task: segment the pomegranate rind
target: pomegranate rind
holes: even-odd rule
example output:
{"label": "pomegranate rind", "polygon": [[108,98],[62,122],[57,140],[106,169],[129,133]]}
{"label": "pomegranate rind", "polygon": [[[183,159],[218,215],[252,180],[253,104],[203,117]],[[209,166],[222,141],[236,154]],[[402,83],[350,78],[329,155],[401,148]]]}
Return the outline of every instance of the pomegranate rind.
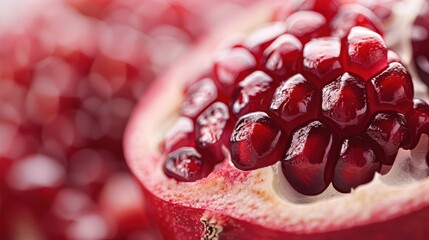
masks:
{"label": "pomegranate rind", "polygon": [[[159,79],[146,94],[135,110],[126,130],[124,146],[127,161],[132,171],[142,183],[161,230],[166,239],[197,239],[203,237],[209,238],[207,228],[219,238],[224,239],[348,239],[404,239],[405,237],[413,239],[425,239],[429,232],[426,223],[429,219],[429,178],[398,184],[380,180],[379,175],[369,184],[359,187],[351,193],[304,204],[297,204],[281,197],[276,188],[280,184],[276,168],[268,167],[248,172],[244,172],[234,168],[228,159],[222,163],[217,165],[214,171],[207,177],[195,182],[186,183],[167,178],[162,171],[162,154],[159,146],[165,133],[177,117],[179,105],[183,97],[182,90],[188,80],[195,78],[195,65],[204,69],[203,63],[210,64],[207,53],[212,53],[219,44],[220,40],[236,29],[249,29],[270,17],[266,14],[277,8],[279,3],[274,1],[257,5],[227,28],[207,37],[194,52]],[[400,157],[410,159],[410,152],[405,151]],[[177,104],[165,104],[167,98],[169,103]]]}

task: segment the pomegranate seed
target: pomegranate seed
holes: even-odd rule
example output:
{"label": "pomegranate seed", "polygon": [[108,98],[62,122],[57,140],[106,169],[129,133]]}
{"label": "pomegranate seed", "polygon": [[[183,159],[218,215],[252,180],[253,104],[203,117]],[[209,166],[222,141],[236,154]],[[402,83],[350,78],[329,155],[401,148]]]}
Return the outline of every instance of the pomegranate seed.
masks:
{"label": "pomegranate seed", "polygon": [[392,165],[396,157],[398,149],[403,146],[405,146],[410,143],[410,133],[407,126],[405,118],[402,114],[391,112],[387,112],[385,113],[379,113],[375,116],[367,130],[367,135],[375,141],[380,147],[383,151],[384,159],[380,159],[383,164]]}
{"label": "pomegranate seed", "polygon": [[301,3],[297,8],[299,10],[314,11],[322,14],[325,18],[330,19],[337,13],[340,5],[338,1],[336,0],[306,0]]}
{"label": "pomegranate seed", "polygon": [[250,52],[243,48],[234,48],[219,56],[215,61],[214,66],[215,83],[221,93],[227,96],[231,95],[234,89],[236,84],[241,80],[248,74],[254,70],[256,66],[256,60]]}
{"label": "pomegranate seed", "polygon": [[420,139],[422,133],[429,134],[429,105],[421,99],[413,99],[413,106],[411,110],[406,114],[406,119],[410,131],[411,139],[411,145],[406,147],[409,149],[413,149],[417,144]]}
{"label": "pomegranate seed", "polygon": [[376,155],[375,152],[368,143],[367,139],[354,138],[356,139],[348,139],[344,141],[340,155],[340,156],[334,170],[333,185],[339,192],[347,193],[351,191],[351,189],[363,184],[370,182],[373,178],[375,173],[381,169],[381,164]]}
{"label": "pomegranate seed", "polygon": [[210,173],[212,168],[210,165],[203,161],[202,156],[193,148],[189,148],[181,148],[171,153],[166,159],[164,163],[163,168],[164,172],[168,177],[176,179],[180,181],[189,182],[195,181],[201,179],[205,177]]}
{"label": "pomegranate seed", "polygon": [[270,98],[266,96],[272,96],[273,89],[271,86],[273,83],[273,79],[262,71],[255,71],[239,83],[232,98],[232,112],[238,117],[245,113],[252,112],[260,110],[264,110],[268,108]]}
{"label": "pomegranate seed", "polygon": [[338,157],[339,146],[337,138],[330,130],[321,123],[317,121],[314,121],[300,129],[297,130],[293,135],[291,144],[282,162],[282,170],[285,177],[295,190],[306,195],[316,195],[324,191],[331,182],[333,174],[333,169],[335,162]]}
{"label": "pomegranate seed", "polygon": [[378,18],[368,9],[358,4],[347,4],[340,7],[339,11],[330,24],[332,35],[338,37],[342,38],[348,35],[352,27],[359,26],[364,27],[371,30],[376,32],[382,35],[382,24]]}
{"label": "pomegranate seed", "polygon": [[223,161],[224,157],[222,150],[222,146],[226,143],[229,137],[230,132],[229,121],[230,117],[228,107],[224,103],[220,102],[215,102],[208,108],[197,118],[196,123],[196,142],[198,147],[201,151],[202,155],[209,158],[215,163]]}
{"label": "pomegranate seed", "polygon": [[310,76],[315,79],[314,81],[318,86],[322,86],[326,84],[334,79],[341,74],[342,68],[340,61],[341,44],[338,38],[326,37],[312,40],[305,45],[303,53],[303,69],[304,73],[309,73]]}
{"label": "pomegranate seed", "polygon": [[359,75],[366,80],[369,79],[382,70],[387,67],[387,48],[381,36],[375,32],[363,27],[353,27],[347,37],[347,42],[346,46],[347,52],[347,65],[345,66],[346,70]]}
{"label": "pomegranate seed", "polygon": [[369,91],[372,92],[374,100],[376,104],[374,107],[374,111],[383,110],[392,110],[397,111],[403,113],[407,112],[412,106],[412,101],[414,93],[413,89],[413,85],[411,77],[403,65],[399,63],[395,62],[390,64],[389,64],[388,68],[372,79]]}
{"label": "pomegranate seed", "polygon": [[251,170],[268,166],[273,164],[280,160],[283,154],[284,146],[287,139],[279,128],[266,113],[260,112],[256,112],[245,115],[238,120],[230,138],[231,161],[238,169],[245,170]]}
{"label": "pomegranate seed", "polygon": [[345,137],[362,132],[365,128],[369,116],[368,114],[367,97],[366,97],[364,81],[358,77],[347,73],[345,73],[336,80],[324,87],[322,91],[322,114],[337,131],[343,137]]}
{"label": "pomegranate seed", "polygon": [[274,22],[276,23],[269,24],[257,30],[249,35],[245,40],[243,45],[259,58],[265,49],[277,38],[281,35],[285,33],[286,29],[285,28],[285,24],[281,22]]}
{"label": "pomegranate seed", "polygon": [[174,126],[168,131],[164,138],[162,145],[162,150],[167,153],[169,153],[179,148],[184,147],[195,147],[195,138],[194,125],[191,119],[184,117],[180,117],[176,122]]}
{"label": "pomegranate seed", "polygon": [[183,115],[193,119],[197,117],[202,111],[216,100],[217,96],[217,89],[213,81],[209,78],[205,78],[195,83],[189,87],[185,93],[185,97],[184,101],[180,104],[180,113]]}
{"label": "pomegranate seed", "polygon": [[294,13],[287,18],[285,22],[286,26],[286,32],[291,34],[298,38],[298,39],[304,43],[308,42],[311,38],[316,37],[324,36],[328,34],[328,26],[325,17],[319,13],[311,11],[300,11],[295,13]]}
{"label": "pomegranate seed", "polygon": [[413,58],[416,68],[418,74],[423,82],[427,85],[429,85],[429,51],[428,47],[429,37],[429,2],[425,1],[422,6],[419,14],[416,18],[412,28],[412,32],[411,39],[413,50]]}
{"label": "pomegranate seed", "polygon": [[281,83],[279,87],[276,89],[269,109],[274,112],[284,120],[284,127],[291,131],[298,126],[311,120],[316,119],[318,112],[318,101],[320,101],[315,88],[311,82],[304,78],[301,74],[297,74]]}
{"label": "pomegranate seed", "polygon": [[288,74],[298,71],[301,67],[302,55],[302,44],[297,38],[292,35],[288,34],[284,34],[279,37],[264,51],[265,63],[265,68],[274,74],[279,77],[283,77]]}

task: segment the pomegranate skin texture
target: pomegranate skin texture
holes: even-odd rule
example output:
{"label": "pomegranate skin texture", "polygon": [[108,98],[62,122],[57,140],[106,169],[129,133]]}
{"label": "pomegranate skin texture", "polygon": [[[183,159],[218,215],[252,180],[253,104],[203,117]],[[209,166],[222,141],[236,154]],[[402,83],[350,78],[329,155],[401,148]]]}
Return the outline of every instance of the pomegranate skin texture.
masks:
{"label": "pomegranate skin texture", "polygon": [[[224,88],[214,79],[219,95],[217,99],[198,110],[198,114],[184,117],[191,118],[199,132],[196,137],[191,134],[180,134],[186,138],[197,138],[191,147],[202,149],[200,142],[212,136],[216,150],[203,150],[200,157],[210,165],[211,172],[202,174],[200,178],[182,180],[168,175],[162,167],[173,151],[165,151],[165,135],[180,117],[180,107],[185,97],[184,90],[191,88],[199,67],[214,65],[212,56],[220,51],[219,44],[238,30],[245,33],[253,31],[278,14],[286,19],[296,8],[311,12],[313,1],[306,5],[300,5],[293,2],[271,1],[257,4],[222,29],[212,33],[184,59],[168,71],[154,83],[136,108],[127,127],[124,144],[125,154],[129,167],[142,184],[149,204],[154,214],[154,218],[165,239],[205,239],[209,240],[286,239],[427,239],[429,214],[429,169],[426,160],[429,140],[423,120],[429,113],[424,103],[427,99],[423,89],[411,88],[416,80],[408,62],[400,58],[407,50],[400,41],[390,36],[399,34],[392,27],[383,32],[379,22],[370,22],[371,16],[355,23],[358,27],[353,38],[360,38],[361,28],[369,26],[374,34],[368,41],[375,42],[379,58],[370,63],[365,60],[366,56],[355,54],[352,59],[345,58],[344,52],[355,51],[342,42],[341,53],[323,59],[323,69],[327,69],[327,74],[313,71],[312,66],[288,62],[306,48],[294,43],[312,44],[313,32],[306,32],[295,39],[282,33],[267,37],[252,47],[236,44],[232,49],[246,49],[255,57],[257,66],[270,66],[272,71],[267,77],[239,85],[240,92],[235,94],[231,87]],[[296,189],[290,175],[285,176],[285,154],[276,162],[266,161],[267,156],[279,156],[277,148],[258,144],[245,129],[235,135],[233,141],[237,149],[247,149],[261,155],[262,163],[245,165],[248,169],[238,169],[225,143],[231,134],[225,132],[235,128],[227,123],[217,124],[209,119],[232,120],[250,128],[258,128],[262,135],[270,139],[279,136],[280,128],[290,139],[301,139],[297,131],[286,126],[266,125],[267,122],[292,120],[299,123],[299,129],[307,129],[315,141],[300,141],[295,145],[302,149],[288,151],[293,158],[302,151],[312,153],[307,147],[321,141],[336,148],[325,155],[330,163],[339,159],[344,162],[340,165],[331,164],[322,177],[324,185],[307,193]],[[283,60],[286,68],[304,68],[307,75],[278,90],[294,92],[316,88],[337,89],[342,95],[330,105],[318,107],[325,111],[307,117],[303,123],[299,117],[302,113],[294,108],[283,108],[284,100],[279,96],[279,106],[263,102],[260,94],[276,94],[276,86],[267,91],[264,84],[280,84],[284,79],[276,82],[278,74],[286,74],[270,63]],[[373,123],[372,116],[360,115],[362,109],[374,107],[373,103],[385,99],[383,94],[378,94],[374,75],[384,71],[394,74],[393,80],[412,89],[399,88],[410,95],[403,94],[407,104],[388,105],[388,111],[374,114],[387,115],[396,110],[404,115],[397,121],[393,118]],[[391,23],[398,19],[411,24],[415,8],[404,7],[422,3],[406,0],[392,3],[402,12],[393,11],[388,19]],[[337,110],[342,102],[360,101],[344,92],[351,92],[357,96],[364,91],[369,100],[353,109],[357,114],[350,116]],[[212,104],[227,105],[229,109],[206,114],[207,130],[200,126],[197,115],[210,111]],[[301,22],[297,16],[293,23],[304,30],[314,28],[323,35],[326,29],[321,26],[317,28],[307,21]],[[379,146],[378,136],[394,127],[388,126],[394,126],[398,128],[386,142],[386,146]],[[246,99],[251,104],[234,112],[232,106],[237,99]],[[325,4],[335,9],[350,1],[324,0]],[[334,83],[307,84],[314,78],[331,78],[331,73]],[[367,176],[353,177],[356,166],[365,166]],[[335,26],[343,40],[352,27]],[[343,63],[351,74],[337,72],[336,61]],[[337,125],[340,119],[347,123],[355,119],[365,125]],[[353,10],[347,4],[344,15],[352,23]],[[327,128],[341,132],[343,127],[354,136],[328,132]],[[336,14],[330,12],[316,17],[328,21]],[[276,45],[276,38],[280,44],[288,43],[274,52],[270,50],[270,45]],[[356,77],[369,63],[374,71],[365,72],[365,76]],[[280,146],[295,144],[282,139],[274,142]],[[405,129],[405,124],[410,122],[419,129]],[[245,69],[245,75],[233,74],[245,79],[251,72]],[[358,15],[365,16],[366,10],[358,9]],[[314,109],[313,102],[309,100],[307,109]],[[315,97],[320,102],[325,96],[320,94]],[[363,156],[361,161],[355,161],[354,156]],[[319,56],[306,55],[308,59],[315,59]],[[322,123],[314,117],[323,115]],[[362,45],[365,51],[372,52],[366,45]],[[399,55],[390,53],[391,46]],[[338,25],[341,17],[333,17]],[[404,137],[410,132],[415,133],[412,137]],[[249,115],[246,109],[251,109],[254,115]],[[388,39],[385,47],[381,39]],[[252,94],[253,89],[259,89],[257,94]],[[322,157],[312,156],[308,161]],[[303,102],[299,97],[293,102]],[[299,170],[301,165],[292,165]],[[262,54],[264,46],[268,50]],[[422,100],[412,100],[413,96]],[[287,78],[295,76],[292,72]],[[369,143],[359,144],[361,140]]]}
{"label": "pomegranate skin texture", "polygon": [[[146,193],[147,199],[151,207],[156,210],[155,219],[165,239],[199,239],[246,240],[256,239],[271,240],[285,239],[296,240],[341,240],[345,239],[356,240],[366,239],[377,240],[389,239],[393,240],[414,239],[427,239],[429,230],[425,229],[424,223],[429,222],[429,206],[414,211],[402,216],[348,228],[326,232],[299,232],[299,233],[269,228],[269,226],[262,226],[251,222],[225,215],[218,214],[202,209],[188,207],[178,204],[173,204],[147,192]],[[383,213],[379,213],[381,220]]]}

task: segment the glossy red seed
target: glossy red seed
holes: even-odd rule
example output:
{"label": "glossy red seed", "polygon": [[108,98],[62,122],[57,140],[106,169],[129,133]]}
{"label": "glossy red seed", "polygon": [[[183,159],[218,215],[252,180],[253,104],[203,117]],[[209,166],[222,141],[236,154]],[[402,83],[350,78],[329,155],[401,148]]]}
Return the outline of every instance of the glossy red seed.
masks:
{"label": "glossy red seed", "polygon": [[367,139],[355,138],[353,139],[348,139],[344,141],[340,155],[335,167],[333,181],[333,185],[339,192],[347,193],[358,186],[370,182],[373,178],[375,173],[381,169],[381,163],[378,159],[375,152],[368,143]]}
{"label": "glossy red seed", "polygon": [[276,89],[270,106],[270,110],[279,116],[284,122],[283,127],[289,131],[294,130],[302,124],[317,118],[319,96],[314,85],[300,74],[297,74],[282,82]]}
{"label": "glossy red seed", "polygon": [[419,14],[416,18],[413,24],[411,37],[411,41],[413,50],[413,58],[417,72],[423,82],[427,85],[429,85],[429,50],[428,46],[429,38],[429,2],[425,1],[422,6]]}
{"label": "glossy red seed", "polygon": [[256,61],[254,57],[250,52],[243,48],[234,48],[229,50],[226,50],[219,55],[215,60],[214,65],[214,69],[215,83],[220,93],[230,97],[237,83],[243,79],[247,75],[255,69],[256,65]]}
{"label": "glossy red seed", "polygon": [[281,159],[284,152],[285,145],[288,137],[281,131],[279,126],[264,112],[255,112],[242,116],[237,122],[229,140],[229,146],[231,153],[231,160],[235,167],[242,170],[252,170],[272,165]]}
{"label": "glossy red seed", "polygon": [[269,71],[275,75],[280,78],[291,74],[300,70],[301,66],[302,56],[302,44],[297,38],[290,34],[284,34],[277,38],[264,52],[265,64],[265,68]]}
{"label": "glossy red seed", "polygon": [[203,156],[208,159],[214,163],[220,162],[224,160],[224,156],[222,150],[222,146],[227,144],[230,134],[230,128],[229,124],[230,116],[228,108],[224,103],[220,102],[215,102],[208,108],[197,118],[196,123],[196,140],[197,146]]}
{"label": "glossy red seed", "polygon": [[195,147],[195,139],[194,124],[192,120],[186,117],[180,117],[173,126],[166,134],[163,141],[162,145],[162,149],[164,153],[169,153],[179,148],[184,147]]}
{"label": "glossy red seed", "polygon": [[304,46],[303,57],[303,72],[309,74],[309,76],[313,78],[315,83],[319,86],[322,86],[331,81],[341,74],[342,68],[340,61],[341,45],[339,38],[329,37],[319,38],[312,40]]}
{"label": "glossy red seed", "polygon": [[427,53],[427,56],[421,55],[417,56],[415,61],[417,68],[419,74],[422,79],[426,84],[427,85],[429,85],[429,53]]}
{"label": "glossy red seed", "polygon": [[410,138],[410,133],[404,116],[401,114],[393,112],[386,112],[382,113],[378,113],[371,122],[366,132],[366,134],[376,142],[383,151],[384,156],[380,160],[383,164],[388,165],[392,165],[396,157],[397,153],[400,148],[409,144],[411,139]]}
{"label": "glossy red seed", "polygon": [[329,124],[335,129],[340,136],[345,137],[360,133],[365,129],[369,115],[369,111],[368,107],[364,81],[360,78],[354,75],[347,73],[345,73],[337,79],[323,88],[322,93],[322,114],[327,119]]}
{"label": "glossy red seed", "polygon": [[169,177],[175,179],[179,181],[190,182],[196,181],[208,176],[212,169],[212,166],[206,162],[203,161],[201,154],[197,152],[194,148],[184,147],[186,148],[181,148],[169,154],[164,163],[163,168],[164,173]]}
{"label": "glossy red seed", "polygon": [[375,104],[372,107],[373,111],[386,110],[393,110],[402,113],[406,113],[410,109],[412,105],[412,101],[414,94],[413,85],[410,74],[408,72],[402,64],[395,62],[389,64],[388,69],[386,69],[371,80],[371,84],[369,87],[369,93]]}
{"label": "glossy red seed", "polygon": [[298,38],[301,42],[305,43],[311,40],[311,38],[325,36],[328,34],[328,27],[327,22],[324,16],[319,13],[311,11],[300,11],[292,14],[287,18],[285,22],[286,26],[286,32],[293,35]]}
{"label": "glossy red seed", "polygon": [[207,107],[215,101],[218,96],[216,87],[212,79],[206,78],[196,82],[187,89],[185,93],[185,98],[182,102],[180,106],[180,112],[181,114],[190,118],[195,118]]}
{"label": "glossy red seed", "polygon": [[347,4],[340,7],[339,11],[336,16],[332,20],[330,25],[331,29],[331,35],[342,38],[348,35],[350,30],[355,26],[359,26],[364,27],[376,32],[381,35],[383,34],[382,28],[382,24],[378,18],[368,9],[358,4]]}
{"label": "glossy red seed", "polygon": [[262,111],[267,109],[269,104],[270,98],[274,89],[272,86],[273,84],[273,79],[262,71],[255,71],[239,83],[232,98],[232,111],[234,115],[238,117],[248,113],[260,110]]}
{"label": "glossy red seed", "polygon": [[429,134],[429,105],[424,101],[420,99],[413,99],[413,106],[411,110],[405,115],[408,126],[410,133],[411,139],[411,145],[406,147],[409,149],[413,149],[417,144],[420,139],[422,133]]}
{"label": "glossy red seed", "polygon": [[387,67],[387,57],[388,53],[387,48],[382,37],[377,33],[370,30],[366,28],[360,27],[353,27],[350,32],[347,38],[346,46],[347,62],[345,66],[346,71],[349,71],[356,74],[360,75],[363,79],[368,80],[382,70]]}
{"label": "glossy red seed", "polygon": [[297,10],[303,11],[304,10],[317,12],[323,15],[325,18],[330,19],[337,13],[340,6],[340,3],[336,0],[306,0],[301,3],[297,8]]}
{"label": "glossy red seed", "polygon": [[277,38],[281,35],[285,33],[286,29],[285,30],[286,25],[282,22],[275,22],[266,25],[252,33],[245,39],[243,45],[259,58],[261,57],[264,50]]}
{"label": "glossy red seed", "polygon": [[324,191],[331,182],[333,174],[333,169],[338,156],[339,148],[336,136],[326,127],[322,123],[315,121],[302,128],[297,130],[293,135],[289,149],[288,149],[284,158],[281,163],[284,176],[295,190],[306,195],[316,195]]}

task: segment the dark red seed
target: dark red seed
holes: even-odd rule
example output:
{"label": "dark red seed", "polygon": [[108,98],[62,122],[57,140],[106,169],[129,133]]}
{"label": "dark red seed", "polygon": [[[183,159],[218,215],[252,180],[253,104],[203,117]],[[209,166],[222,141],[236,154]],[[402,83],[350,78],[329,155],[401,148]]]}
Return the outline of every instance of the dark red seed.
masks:
{"label": "dark red seed", "polygon": [[414,94],[413,85],[410,74],[408,72],[402,64],[395,62],[389,64],[388,69],[386,69],[371,80],[371,84],[369,87],[369,94],[374,95],[369,98],[373,98],[375,103],[373,107],[373,111],[385,110],[393,110],[402,113],[406,113],[412,106],[412,101]]}
{"label": "dark red seed", "polygon": [[425,84],[429,86],[429,50],[428,46],[429,40],[429,1],[425,1],[420,9],[420,11],[413,24],[411,35],[411,40],[413,51],[413,58],[414,62],[417,72],[421,79]]}
{"label": "dark red seed", "polygon": [[250,52],[243,48],[234,48],[225,51],[217,57],[214,63],[214,67],[215,83],[221,93],[227,96],[231,95],[237,83],[254,70],[256,66],[256,61],[254,57]]}
{"label": "dark red seed", "polygon": [[302,56],[302,44],[297,38],[292,35],[288,34],[284,34],[279,37],[264,51],[265,65],[266,69],[274,74],[278,77],[283,77],[291,74],[300,70],[301,66]]}
{"label": "dark red seed", "polygon": [[406,119],[410,133],[411,139],[411,144],[406,148],[412,149],[416,146],[420,138],[423,133],[429,135],[429,105],[424,101],[420,99],[413,99],[413,106],[410,110],[406,115]]}
{"label": "dark red seed", "polygon": [[325,18],[330,19],[337,13],[340,6],[339,2],[336,0],[306,0],[301,3],[297,8],[297,10],[299,10],[304,11],[302,10],[310,11],[314,11],[324,15]]}
{"label": "dark red seed", "polygon": [[226,144],[229,138],[230,134],[230,127],[228,122],[230,118],[228,107],[224,103],[220,102],[215,102],[208,108],[197,118],[196,123],[196,142],[201,154],[206,158],[215,163],[220,162],[224,160],[224,155],[222,150],[222,146]]}
{"label": "dark red seed", "polygon": [[314,85],[300,74],[297,74],[282,82],[275,91],[270,107],[270,110],[276,114],[284,120],[284,128],[288,129],[290,132],[305,123],[313,119],[316,119],[318,112],[318,103],[320,95],[318,96]]}
{"label": "dark red seed", "polygon": [[333,175],[333,168],[338,157],[339,147],[337,137],[326,127],[322,123],[315,121],[298,130],[293,134],[292,141],[281,164],[283,173],[285,177],[294,189],[303,194],[308,195],[316,195],[324,191],[331,182]]}
{"label": "dark red seed", "polygon": [[368,136],[376,142],[383,151],[383,158],[379,160],[386,165],[392,165],[396,157],[398,151],[400,147],[406,146],[410,144],[410,133],[404,116],[401,114],[393,112],[386,112],[382,113],[378,113],[371,122],[366,132]]}
{"label": "dark red seed", "polygon": [[277,38],[281,35],[285,33],[285,24],[282,22],[276,22],[267,25],[257,30],[249,35],[245,40],[243,45],[259,58],[267,47]]}
{"label": "dark red seed", "polygon": [[367,104],[367,100],[364,81],[360,78],[354,75],[350,75],[349,73],[345,73],[337,79],[323,88],[322,93],[322,114],[329,121],[328,123],[343,137],[347,137],[362,132],[366,127],[369,116],[369,112]]}
{"label": "dark red seed", "polygon": [[353,27],[347,37],[346,49],[347,59],[347,63],[344,70],[360,75],[363,79],[368,80],[382,70],[387,67],[388,51],[383,39],[379,34],[364,27]]}
{"label": "dark red seed", "polygon": [[185,98],[180,106],[180,113],[183,115],[193,119],[197,117],[203,110],[215,101],[218,96],[216,87],[212,79],[208,78],[200,80],[195,83],[189,87],[185,93]]}
{"label": "dark red seed", "polygon": [[355,26],[359,26],[367,28],[380,34],[381,35],[383,33],[382,28],[382,24],[378,18],[368,9],[358,4],[347,4],[340,7],[338,14],[335,16],[331,22],[331,31],[332,35],[338,37],[342,38],[348,35],[350,30]]}
{"label": "dark red seed", "polygon": [[308,73],[311,77],[315,79],[314,81],[318,86],[322,86],[326,84],[334,79],[342,73],[342,67],[340,62],[341,44],[339,38],[329,37],[325,37],[312,40],[304,46],[303,57],[303,69],[304,73]]}
{"label": "dark red seed", "polygon": [[162,148],[165,153],[169,153],[179,148],[184,147],[195,147],[195,139],[194,124],[192,120],[186,117],[180,117],[176,122],[173,127],[169,130],[165,136],[162,144]]}
{"label": "dark red seed", "polygon": [[381,163],[378,159],[375,152],[368,143],[367,139],[356,138],[350,139],[344,141],[340,155],[334,171],[333,185],[339,192],[347,193],[358,186],[369,182],[374,178],[375,173],[381,169]]}
{"label": "dark red seed", "polygon": [[248,113],[261,110],[262,111],[267,109],[269,104],[270,98],[274,90],[272,86],[273,84],[273,79],[262,71],[255,71],[239,83],[232,98],[232,111],[234,115],[238,117]]}
{"label": "dark red seed", "polygon": [[196,181],[208,176],[212,169],[212,166],[206,162],[204,162],[201,155],[194,148],[188,147],[184,147],[186,148],[181,148],[169,154],[164,163],[163,168],[164,173],[169,177],[175,179],[179,181],[190,182]]}
{"label": "dark red seed", "polygon": [[274,121],[264,112],[255,112],[243,116],[238,120],[232,133],[229,142],[232,163],[239,169],[244,170],[252,170],[272,165],[281,159],[284,151],[287,138]]}
{"label": "dark red seed", "polygon": [[416,57],[415,61],[417,68],[418,73],[419,75],[425,83],[427,85],[429,85],[429,53],[427,53],[428,56],[421,55]]}
{"label": "dark red seed", "polygon": [[319,13],[311,11],[299,11],[292,14],[287,18],[285,22],[286,26],[286,32],[291,34],[298,38],[301,42],[306,43],[312,38],[317,37],[325,36],[329,33],[327,22],[324,16]]}

